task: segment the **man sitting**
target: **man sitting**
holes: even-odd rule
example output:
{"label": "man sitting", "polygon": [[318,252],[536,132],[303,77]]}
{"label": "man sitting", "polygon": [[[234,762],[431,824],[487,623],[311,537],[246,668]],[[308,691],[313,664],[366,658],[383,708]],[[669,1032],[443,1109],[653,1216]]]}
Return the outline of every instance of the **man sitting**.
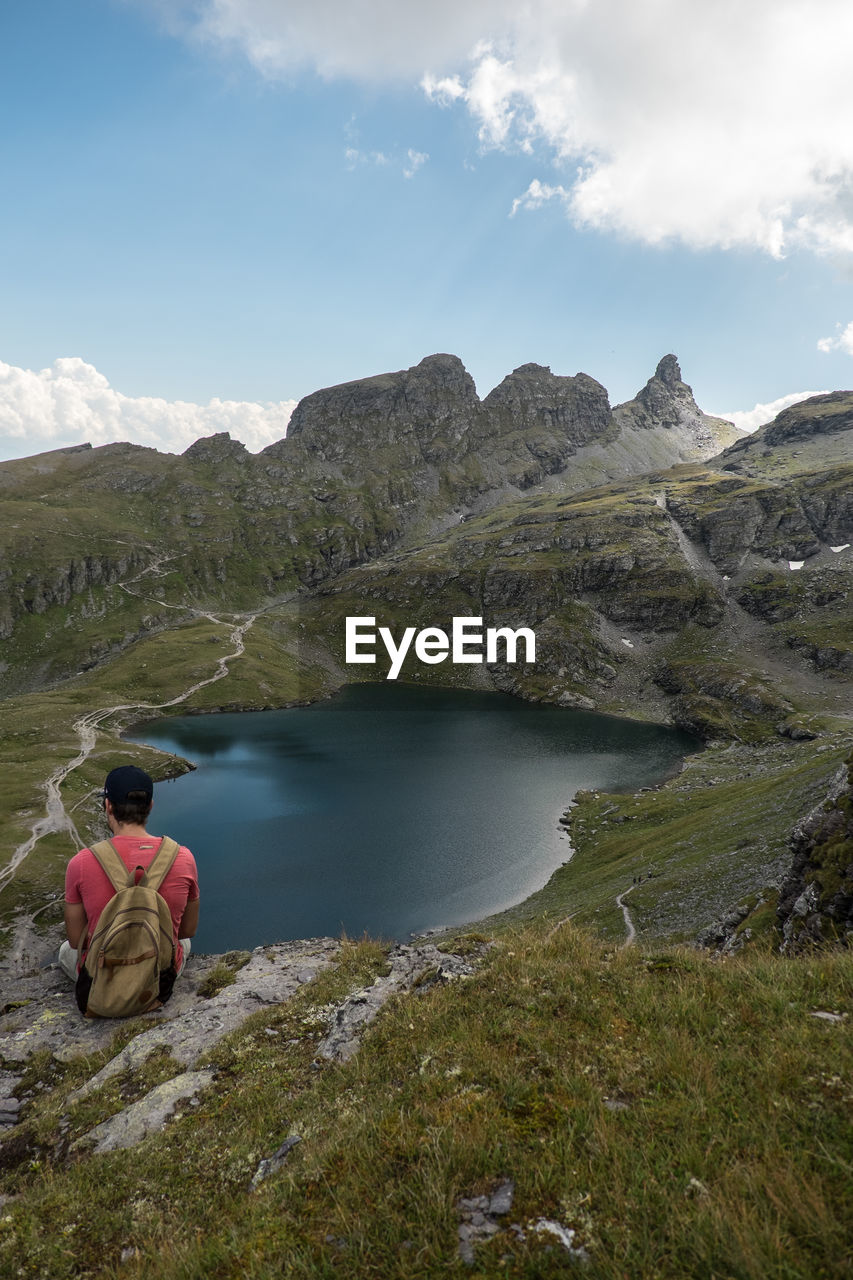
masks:
{"label": "man sitting", "polygon": [[[159,849],[164,837],[150,836],[145,827],[153,804],[153,783],[148,774],[135,766],[127,765],[112,770],[106,778],[103,795],[104,810],[112,833],[112,843],[129,872],[138,867],[148,869]],[[71,858],[66,871],[64,915],[67,939],[60,948],[58,960],[62,970],[72,981],[76,981],[101,913],[116,891],[95,855],[87,846]],[[179,975],[191,950],[190,940],[196,932],[199,915],[199,889],[195,859],[188,848],[181,846],[158,891],[168,905],[172,919],[176,970]]]}

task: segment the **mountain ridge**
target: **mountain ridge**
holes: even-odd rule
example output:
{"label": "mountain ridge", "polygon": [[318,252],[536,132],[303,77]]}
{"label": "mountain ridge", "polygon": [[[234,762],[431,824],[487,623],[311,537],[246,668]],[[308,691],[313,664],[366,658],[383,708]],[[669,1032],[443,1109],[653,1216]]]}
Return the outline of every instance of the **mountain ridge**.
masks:
{"label": "mountain ridge", "polygon": [[[527,698],[679,724],[711,742],[775,743],[832,737],[849,725],[839,707],[853,663],[845,605],[851,582],[849,555],[833,552],[851,534],[850,466],[835,457],[850,440],[845,392],[793,407],[796,438],[720,451],[713,420],[701,413],[673,355],[665,356],[635,399],[611,409],[605,388],[584,374],[563,378],[536,364],[521,365],[481,402],[459,358],[438,354],[409,369],[318,391],[297,407],[293,434],[255,456],[224,433],[196,441],[181,457],[123,444],[58,452],[0,465],[5,520],[0,530],[0,691],[51,757],[74,720],[110,703],[137,707],[126,715],[144,719],[146,707],[177,706],[190,711],[289,705],[327,696],[352,676],[343,652],[343,619],[348,614],[379,615],[380,626],[445,625],[458,613],[484,617],[485,625],[537,627],[537,665],[530,670],[497,662],[477,671],[478,684]],[[4,824],[14,847],[31,806],[33,766],[16,766]],[[401,678],[466,684],[471,669],[422,668],[409,657]],[[212,648],[240,632],[242,649],[223,678],[209,681]],[[0,741],[0,755],[22,751],[12,732]],[[99,730],[106,749],[128,753],[113,734]],[[50,730],[55,708],[73,707],[60,727]],[[36,882],[48,871],[41,856],[29,862]],[[199,691],[178,704],[175,694],[191,686]],[[384,678],[381,666],[356,676]],[[713,455],[684,462],[683,451]]]}

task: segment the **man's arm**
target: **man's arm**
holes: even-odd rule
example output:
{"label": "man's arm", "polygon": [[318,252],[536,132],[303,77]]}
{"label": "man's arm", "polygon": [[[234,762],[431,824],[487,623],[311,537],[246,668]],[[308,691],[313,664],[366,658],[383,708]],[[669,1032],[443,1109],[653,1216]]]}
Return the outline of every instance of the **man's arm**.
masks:
{"label": "man's arm", "polygon": [[178,931],[178,938],[193,938],[196,932],[199,918],[199,899],[192,901],[188,901],[185,907]]}
{"label": "man's arm", "polygon": [[79,950],[81,943],[85,941],[87,924],[87,919],[83,903],[76,903],[64,902],[64,915],[66,935],[70,946]]}

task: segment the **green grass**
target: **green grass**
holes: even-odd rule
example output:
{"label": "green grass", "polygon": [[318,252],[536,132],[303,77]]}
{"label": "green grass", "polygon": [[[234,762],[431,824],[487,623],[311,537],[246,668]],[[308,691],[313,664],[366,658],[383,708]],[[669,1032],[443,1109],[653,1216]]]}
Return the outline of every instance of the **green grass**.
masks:
{"label": "green grass", "polygon": [[718,747],[688,758],[682,772],[659,788],[634,795],[582,792],[570,814],[569,836],[575,851],[568,864],[558,869],[541,891],[489,922],[498,929],[539,918],[555,921],[568,916],[614,942],[624,940],[627,930],[615,897],[631,887],[626,903],[640,938],[687,940],[756,888],[780,880],[790,865],[789,834],[795,822],[821,800],[834,773],[849,751],[849,740],[840,737],[816,751],[812,743],[749,747]]}
{"label": "green grass", "polygon": [[212,967],[198,988],[198,995],[204,998],[211,998],[227,987],[235,983],[237,973],[251,959],[251,953],[246,951],[232,951],[224,954]]}
{"label": "green grass", "polygon": [[[95,1120],[95,1111],[71,1108],[60,1144],[55,1136],[68,1092],[81,1072],[72,1066],[20,1128],[3,1185],[17,1196],[3,1207],[0,1254],[20,1277],[240,1277],[425,1277],[461,1275],[545,1278],[573,1271],[564,1253],[528,1227],[543,1216],[573,1228],[590,1259],[581,1272],[594,1280],[678,1280],[714,1276],[753,1280],[822,1280],[849,1274],[853,1073],[849,1023],[832,1025],[809,1016],[816,1008],[852,1015],[853,955],[841,953],[792,962],[777,956],[737,957],[722,963],[692,951],[615,950],[569,925],[529,928],[501,937],[474,978],[397,999],[380,1015],[351,1063],[313,1065],[334,1002],[381,967],[381,952],[368,944],[347,947],[341,964],[284,1006],[262,1012],[216,1050],[217,1082],[162,1133],[133,1150],[96,1158],[66,1154],[70,1141]],[[468,1269],[457,1256],[457,1199],[491,1190],[506,1177],[515,1181],[514,1205],[494,1240],[477,1246],[475,1267]],[[253,1170],[291,1133],[303,1138],[280,1172],[249,1193]],[[107,1110],[139,1091],[126,1079],[103,1093]],[[170,1069],[161,1058],[145,1069],[153,1081]],[[528,1228],[522,1242],[509,1224]]]}

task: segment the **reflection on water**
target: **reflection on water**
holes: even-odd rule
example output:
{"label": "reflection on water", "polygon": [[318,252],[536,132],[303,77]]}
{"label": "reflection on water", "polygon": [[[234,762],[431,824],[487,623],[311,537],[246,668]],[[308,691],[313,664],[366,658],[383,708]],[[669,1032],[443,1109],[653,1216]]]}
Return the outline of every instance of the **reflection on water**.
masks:
{"label": "reflection on water", "polygon": [[569,853],[556,821],[579,788],[636,788],[661,779],[698,743],[679,731],[547,706],[536,706],[505,696],[384,684],[350,686],[334,700],[289,710],[185,717],[148,724],[133,736],[193,760],[196,772],[156,788],[151,831],[168,833],[191,847],[198,861],[203,905],[196,943],[201,951],[218,951],[291,938],[346,933],[400,938],[435,925],[464,923],[518,901],[542,885]]}

